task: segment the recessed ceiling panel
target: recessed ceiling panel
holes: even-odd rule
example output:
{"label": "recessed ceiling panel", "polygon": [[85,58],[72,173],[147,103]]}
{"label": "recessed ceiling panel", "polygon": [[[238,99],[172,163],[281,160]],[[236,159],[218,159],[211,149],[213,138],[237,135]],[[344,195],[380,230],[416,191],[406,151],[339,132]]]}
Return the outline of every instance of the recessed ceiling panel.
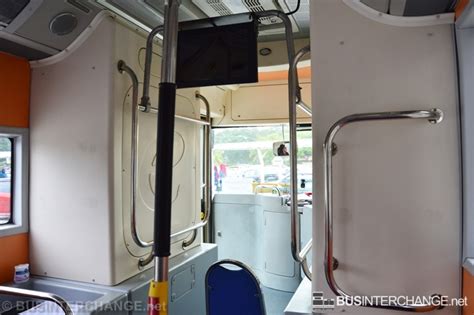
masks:
{"label": "recessed ceiling panel", "polygon": [[[34,41],[53,48],[60,50],[64,49],[75,40],[90,23],[100,10],[100,9],[85,1],[75,0],[73,3],[65,1],[43,1],[33,14],[20,24],[18,28],[14,31],[14,34]],[[80,3],[89,9],[89,13],[86,13],[83,8],[74,5],[74,2]],[[17,23],[16,19],[13,23]]]}
{"label": "recessed ceiling panel", "polygon": [[30,1],[31,0],[2,0],[0,3],[0,23],[7,24],[8,24],[27,6]]}
{"label": "recessed ceiling panel", "polygon": [[1,38],[0,39],[0,51],[8,53],[15,56],[19,56],[25,58],[29,60],[36,60],[45,58],[50,56],[50,54],[31,48],[2,38]]}
{"label": "recessed ceiling panel", "polygon": [[134,1],[126,0],[107,0],[103,2],[105,2],[110,5],[111,5],[126,14],[140,22],[151,28],[163,24],[163,19],[162,14],[157,11],[150,8],[149,6],[145,5],[143,1],[139,1],[135,0]]}

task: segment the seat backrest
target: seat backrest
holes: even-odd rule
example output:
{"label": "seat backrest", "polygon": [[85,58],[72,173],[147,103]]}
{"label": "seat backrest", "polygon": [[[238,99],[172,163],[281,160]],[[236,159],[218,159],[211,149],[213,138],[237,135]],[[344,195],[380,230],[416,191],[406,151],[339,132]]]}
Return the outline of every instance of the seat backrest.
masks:
{"label": "seat backrest", "polygon": [[263,296],[258,279],[246,265],[240,262],[232,260],[221,260],[210,267],[206,275],[206,306],[208,315],[265,315],[265,309]]}

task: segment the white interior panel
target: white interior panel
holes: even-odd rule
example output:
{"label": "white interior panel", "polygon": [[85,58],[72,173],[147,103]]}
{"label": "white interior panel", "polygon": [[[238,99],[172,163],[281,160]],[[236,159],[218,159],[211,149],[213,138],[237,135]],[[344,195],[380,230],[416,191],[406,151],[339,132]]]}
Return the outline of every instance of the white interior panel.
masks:
{"label": "white interior panel", "polygon": [[[176,118],[175,124],[174,143],[173,194],[172,223],[172,233],[178,232],[199,222],[200,208],[200,197],[196,189],[200,184],[199,125]],[[139,112],[138,144],[137,193],[137,220],[139,234],[143,240],[150,241],[153,237],[154,201],[155,191],[156,145],[156,131],[157,115],[153,113],[145,113]],[[129,205],[130,195],[130,161],[131,123],[131,106],[127,106],[124,113],[123,144],[123,206],[123,225],[124,236],[130,251],[137,256],[143,255],[144,251],[134,244],[130,231],[130,209]],[[188,107],[188,111],[194,112],[193,101],[182,95],[177,95],[177,103],[179,107]],[[158,89],[152,86],[152,103],[157,103]],[[190,234],[185,234],[174,239],[173,243],[180,242]],[[129,105],[129,93],[124,103]]]}
{"label": "white interior panel", "polygon": [[474,75],[474,3],[470,3],[466,8],[462,15],[457,21],[456,30],[459,68],[460,88],[460,100],[462,108],[462,134],[463,156],[463,205],[464,209],[463,224],[463,257],[464,261],[463,266],[472,274],[474,274],[474,195],[470,192],[474,191],[474,139],[473,135],[474,127],[472,123],[474,119],[474,91],[473,87]]}
{"label": "white interior panel", "polygon": [[[145,46],[145,39],[133,30],[107,16],[77,50],[73,51],[65,58],[35,67],[32,71],[31,122],[31,262],[33,274],[108,285],[114,285],[140,272],[137,257],[147,255],[150,249],[140,250],[133,244],[130,234],[130,138],[131,80],[127,74],[120,74],[117,69],[117,62],[122,59],[135,71],[140,80],[143,75],[139,65],[139,51]],[[200,221],[200,180],[199,127],[191,123],[176,120],[173,220],[171,229],[175,232]],[[153,114],[140,114],[139,145],[139,174],[138,219],[140,235],[147,241],[151,240],[153,221],[153,182],[157,116]],[[194,89],[178,91],[176,112],[182,116],[199,117],[199,104],[194,97]],[[184,252],[181,240],[189,235],[182,235],[172,242],[172,256]],[[156,88],[151,88],[152,106],[157,106],[158,92]],[[201,244],[200,233],[191,247]],[[152,77],[152,85],[157,86],[158,78]]]}
{"label": "white interior panel", "polygon": [[229,258],[238,260],[246,263],[254,270],[263,270],[263,265],[262,260],[258,258],[261,254],[259,251],[262,245],[262,238],[258,236],[262,230],[261,219],[262,212],[261,209],[256,210],[255,195],[225,195],[217,194],[214,199],[214,213],[215,241],[219,248],[219,259]]}
{"label": "white interior panel", "polygon": [[[357,113],[438,108],[444,111],[445,119],[441,124],[433,125],[421,120],[370,122],[360,122],[343,128],[335,138],[339,150],[333,161],[334,223],[334,255],[341,265],[335,272],[336,279],[342,289],[357,295],[429,296],[435,293],[455,297],[460,296],[461,206],[459,124],[456,83],[456,68],[451,25],[406,28],[384,25],[363,17],[340,1],[314,0],[311,4],[311,41],[312,49],[313,85],[314,176],[315,190],[313,225],[313,236],[315,248],[313,252],[313,290],[323,290],[326,298],[332,296],[324,275],[324,212],[323,141],[331,125],[344,116]],[[340,307],[337,312],[345,310],[347,314],[398,314],[398,312],[358,307]],[[448,307],[435,314],[458,314],[459,309]]]}
{"label": "white interior panel", "polygon": [[[294,277],[295,273],[294,262],[282,259],[276,254],[283,252],[288,252],[291,247],[291,242],[288,236],[290,233],[290,226],[288,223],[290,220],[290,212],[280,212],[264,211],[264,219],[265,233],[264,244],[265,258],[265,270],[270,273],[286,277]],[[278,233],[272,233],[272,231],[278,231]]]}
{"label": "white interior panel", "polygon": [[[213,122],[214,125],[222,126],[231,125],[249,125],[262,123],[288,123],[288,83],[285,81],[276,81],[274,82],[266,82],[254,85],[244,85],[235,90],[229,91],[226,96],[224,117]],[[301,80],[300,85],[302,88],[301,92],[303,101],[310,106],[312,105],[310,82]],[[310,122],[310,117],[298,109],[297,116],[300,122]]]}
{"label": "white interior panel", "polygon": [[110,140],[113,133],[114,123],[110,117],[113,112],[113,103],[109,100],[113,90],[111,73],[115,70],[114,65],[110,58],[114,42],[114,24],[107,19],[73,56],[60,63],[42,68],[37,68],[32,71],[30,118],[31,155],[30,188],[30,197],[31,265],[33,274],[46,275],[54,277],[100,283],[113,283],[113,274],[111,266],[114,255],[111,236],[113,232],[113,214],[114,200],[110,190],[114,178],[113,173],[114,155],[113,144]]}

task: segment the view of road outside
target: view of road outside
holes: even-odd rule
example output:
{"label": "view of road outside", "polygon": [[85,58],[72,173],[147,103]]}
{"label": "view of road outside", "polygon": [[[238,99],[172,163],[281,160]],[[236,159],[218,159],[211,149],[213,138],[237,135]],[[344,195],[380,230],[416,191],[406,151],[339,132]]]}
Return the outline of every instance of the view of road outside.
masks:
{"label": "view of road outside", "polygon": [[[273,143],[279,141],[287,141],[289,137],[288,125],[273,125],[262,127],[249,127],[219,128],[213,129],[213,191],[217,193],[254,193],[257,186],[260,191],[271,192],[271,187],[276,186],[287,193],[289,185],[289,156],[275,156],[273,150]],[[298,177],[311,179],[312,169],[312,151],[311,130],[298,131]]]}
{"label": "view of road outside", "polygon": [[5,224],[10,222],[11,214],[11,177],[12,147],[12,143],[10,139],[6,137],[0,137],[0,225]]}

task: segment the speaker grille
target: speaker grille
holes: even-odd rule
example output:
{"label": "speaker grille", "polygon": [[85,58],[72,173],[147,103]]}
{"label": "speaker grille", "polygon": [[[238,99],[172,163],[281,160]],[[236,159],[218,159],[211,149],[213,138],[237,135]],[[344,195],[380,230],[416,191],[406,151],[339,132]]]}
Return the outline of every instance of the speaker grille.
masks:
{"label": "speaker grille", "polygon": [[66,35],[72,32],[76,27],[78,23],[77,17],[73,14],[68,12],[64,12],[57,15],[51,20],[50,25],[50,30],[53,34],[61,36]]}

